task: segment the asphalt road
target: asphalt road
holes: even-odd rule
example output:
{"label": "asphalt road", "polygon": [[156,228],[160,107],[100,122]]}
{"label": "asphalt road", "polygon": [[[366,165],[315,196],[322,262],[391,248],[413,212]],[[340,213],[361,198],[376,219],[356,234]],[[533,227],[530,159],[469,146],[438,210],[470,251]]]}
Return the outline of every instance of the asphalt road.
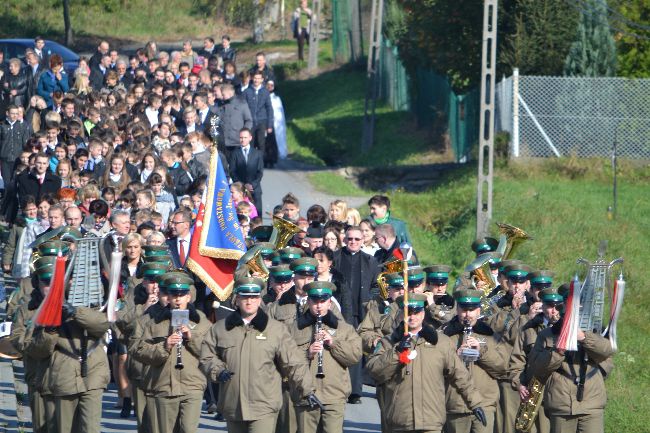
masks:
{"label": "asphalt road", "polygon": [[[18,374],[14,377],[11,361],[2,359],[0,363],[0,433],[8,433],[31,432],[30,416],[29,407],[20,407],[21,411],[19,418],[17,411],[16,394],[15,390],[16,380],[21,384],[22,376],[18,368]],[[347,405],[346,410],[344,429],[344,433],[369,433],[380,432],[379,409],[374,396],[374,388],[365,386],[361,405]],[[116,409],[117,393],[112,383],[103,395],[103,409],[101,423],[101,431],[107,433],[133,432],[137,431],[135,417],[123,419],[119,416],[120,409]],[[198,432],[227,431],[225,422],[214,421],[214,415],[208,414],[204,411],[201,416]]]}

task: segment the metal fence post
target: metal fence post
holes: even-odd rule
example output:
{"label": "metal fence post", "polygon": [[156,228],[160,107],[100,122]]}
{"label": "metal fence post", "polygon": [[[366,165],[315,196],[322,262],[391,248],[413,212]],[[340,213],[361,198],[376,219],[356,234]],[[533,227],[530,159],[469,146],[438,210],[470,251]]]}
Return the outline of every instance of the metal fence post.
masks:
{"label": "metal fence post", "polygon": [[512,123],[512,156],[516,158],[519,157],[519,72],[518,68],[513,68],[512,93],[512,102],[513,106]]}

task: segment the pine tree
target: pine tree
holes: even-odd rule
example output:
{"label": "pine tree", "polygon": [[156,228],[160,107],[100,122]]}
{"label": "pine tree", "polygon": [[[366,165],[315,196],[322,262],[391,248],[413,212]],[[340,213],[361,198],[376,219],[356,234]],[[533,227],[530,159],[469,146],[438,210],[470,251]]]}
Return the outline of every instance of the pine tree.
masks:
{"label": "pine tree", "polygon": [[616,72],[617,60],[615,42],[608,21],[608,12],[606,0],[588,0],[583,3],[576,41],[572,44],[565,62],[564,74],[570,76],[586,76],[590,77],[609,76],[614,76]]}

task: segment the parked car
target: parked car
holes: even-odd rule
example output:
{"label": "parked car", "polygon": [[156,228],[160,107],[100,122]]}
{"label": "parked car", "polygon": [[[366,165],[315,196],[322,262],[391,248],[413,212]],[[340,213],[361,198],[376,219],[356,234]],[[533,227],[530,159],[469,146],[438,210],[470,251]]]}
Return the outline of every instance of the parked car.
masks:
{"label": "parked car", "polygon": [[[44,52],[52,54],[58,54],[62,57],[64,64],[64,69],[69,76],[73,77],[79,63],[79,56],[68,48],[53,41],[45,40]],[[4,59],[7,61],[12,58],[18,58],[25,63],[25,50],[29,48],[34,48],[34,39],[0,39],[0,51],[4,52]]]}

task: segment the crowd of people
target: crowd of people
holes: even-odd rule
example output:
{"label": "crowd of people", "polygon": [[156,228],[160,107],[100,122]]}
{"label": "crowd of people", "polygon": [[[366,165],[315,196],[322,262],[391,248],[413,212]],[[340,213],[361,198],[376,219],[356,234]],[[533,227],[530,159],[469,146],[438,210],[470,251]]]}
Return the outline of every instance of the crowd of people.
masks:
{"label": "crowd of people", "polygon": [[[196,432],[202,409],[226,421],[228,432],[342,433],[346,404],[360,404],[364,383],[375,386],[382,432],[514,433],[519,403],[529,400],[534,380],[546,386],[533,429],[538,432],[602,432],[605,397],[604,379],[612,369],[610,343],[596,331],[579,331],[579,351],[565,353],[554,345],[562,324],[567,286],[556,287],[552,272],[495,253],[488,264],[494,285],[445,264],[419,264],[405,222],[394,216],[388,196],[374,195],[363,209],[352,208],[343,200],[301,208],[301,199],[289,192],[273,209],[273,215],[296,229],[284,244],[278,243],[278,228],[264,223],[260,182],[264,166],[273,166],[278,143],[272,69],[261,52],[250,73],[236,74],[234,50],[225,36],[219,48],[209,37],[198,54],[188,40],[181,51],[163,54],[152,42],[125,61],[103,41],[90,59],[83,59],[73,80],[65,76],[60,57],[43,58],[39,39],[26,56],[33,83],[28,73],[25,93],[6,91],[9,99],[1,132],[0,166],[5,184],[2,213],[12,230],[3,253],[3,270],[21,281],[8,303],[7,316],[13,323],[10,341],[23,359],[35,432],[100,432],[102,394],[112,379],[118,390],[122,417],[136,416],[139,432]],[[244,239],[264,263],[240,263],[234,274],[231,296],[220,300],[187,265],[194,223],[206,186],[211,147],[215,147],[231,181],[230,191]],[[62,305],[61,325],[39,326],[33,323],[54,284],[58,256],[70,256],[80,238],[98,236],[104,300],[109,302],[112,251],[122,250],[115,321],[101,305]],[[497,240],[481,237],[471,247],[478,257],[497,250]]]}

